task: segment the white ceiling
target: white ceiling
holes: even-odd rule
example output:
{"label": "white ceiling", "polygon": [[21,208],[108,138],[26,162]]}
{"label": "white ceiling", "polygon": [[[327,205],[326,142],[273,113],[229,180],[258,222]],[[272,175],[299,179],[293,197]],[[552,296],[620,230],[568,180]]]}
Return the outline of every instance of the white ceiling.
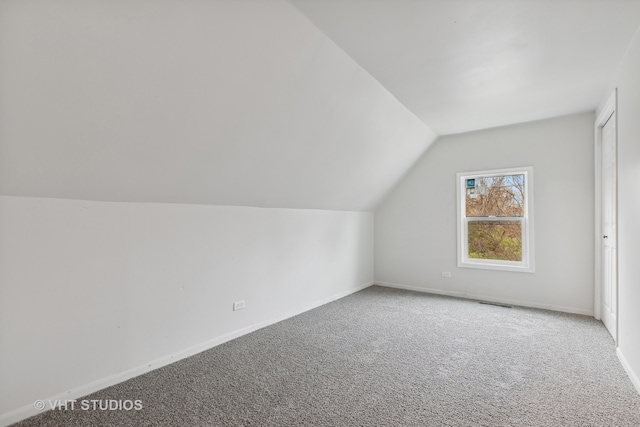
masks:
{"label": "white ceiling", "polygon": [[26,0],[12,2],[0,0],[0,195],[119,201],[182,203],[339,210],[373,210],[435,139],[433,132],[286,0],[199,1],[173,0],[134,1]]}
{"label": "white ceiling", "polygon": [[533,1],[459,0],[434,1],[386,0],[228,0],[142,0],[128,1],[36,0],[0,1],[0,195],[119,201],[185,203],[338,210],[374,210],[436,138],[434,133],[447,134],[595,109],[606,93],[615,69],[640,22],[640,0],[537,0]]}
{"label": "white ceiling", "polygon": [[291,0],[295,5],[321,30],[439,135],[450,134],[573,113],[594,110],[605,95],[616,69],[640,23],[640,0],[315,0]]}

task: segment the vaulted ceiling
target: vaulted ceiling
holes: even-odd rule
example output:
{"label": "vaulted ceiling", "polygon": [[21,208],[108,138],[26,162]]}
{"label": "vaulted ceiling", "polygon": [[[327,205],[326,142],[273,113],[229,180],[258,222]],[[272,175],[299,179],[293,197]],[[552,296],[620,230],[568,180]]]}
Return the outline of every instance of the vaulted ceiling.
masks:
{"label": "vaulted ceiling", "polygon": [[431,130],[301,14],[290,2],[281,0],[126,0],[24,0],[0,2],[0,194],[6,195],[118,201],[184,203],[340,210],[372,210],[436,137]]}
{"label": "vaulted ceiling", "polygon": [[615,71],[640,23],[640,0],[291,0],[305,15],[437,134],[449,134],[593,110],[603,98]]}
{"label": "vaulted ceiling", "polygon": [[0,195],[116,201],[183,203],[342,210],[373,210],[439,135],[595,109],[640,22],[640,0],[602,0],[423,0],[152,0],[0,0]]}

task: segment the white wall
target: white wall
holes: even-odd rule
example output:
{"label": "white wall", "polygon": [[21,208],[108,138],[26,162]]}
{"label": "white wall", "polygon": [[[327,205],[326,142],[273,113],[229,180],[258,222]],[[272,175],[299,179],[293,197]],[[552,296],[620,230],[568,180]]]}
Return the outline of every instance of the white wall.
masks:
{"label": "white wall", "polygon": [[[0,423],[29,415],[34,400],[62,393],[83,394],[135,374],[159,365],[349,292],[373,281],[373,215],[371,211],[436,137],[431,130],[286,0],[132,0],[28,0],[0,2],[0,358]],[[247,310],[233,314],[230,303],[245,298]]]}
{"label": "white wall", "polygon": [[0,2],[0,195],[115,201],[183,203],[361,211],[372,210],[436,137],[431,130],[286,0],[92,0],[25,0]]}
{"label": "white wall", "polygon": [[[593,313],[593,235],[594,213],[593,128],[594,114],[581,114],[439,138],[412,170],[375,212],[375,279],[377,283],[392,284],[404,287],[588,314]],[[516,167],[534,166],[535,252],[536,273],[525,273],[458,268],[456,254],[456,172]],[[453,272],[451,278],[440,277],[443,271]]]}
{"label": "white wall", "polygon": [[640,119],[640,30],[630,46],[614,82],[618,92],[617,125],[618,139],[618,279],[618,299],[619,303],[618,324],[618,355],[640,393],[640,221]]}
{"label": "white wall", "polygon": [[[136,368],[155,360],[153,368],[169,361],[169,355],[184,356],[268,323],[362,288],[373,281],[373,213],[188,205],[99,202],[1,196],[0,201],[0,391],[0,422],[33,414],[32,403],[74,389],[80,395],[144,371]],[[233,313],[232,301],[246,300],[246,310]]]}

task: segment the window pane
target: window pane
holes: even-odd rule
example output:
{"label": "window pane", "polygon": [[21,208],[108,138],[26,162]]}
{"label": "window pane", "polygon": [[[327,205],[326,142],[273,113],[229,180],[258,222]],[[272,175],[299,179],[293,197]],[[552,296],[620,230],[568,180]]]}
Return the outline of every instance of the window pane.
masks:
{"label": "window pane", "polygon": [[524,189],[524,174],[508,175],[466,179],[465,185],[466,191],[466,217],[487,217],[491,216],[500,217],[524,217],[524,202],[525,198]]}
{"label": "window pane", "polygon": [[468,221],[468,257],[475,259],[505,260],[512,261],[522,261],[522,229],[520,221]]}

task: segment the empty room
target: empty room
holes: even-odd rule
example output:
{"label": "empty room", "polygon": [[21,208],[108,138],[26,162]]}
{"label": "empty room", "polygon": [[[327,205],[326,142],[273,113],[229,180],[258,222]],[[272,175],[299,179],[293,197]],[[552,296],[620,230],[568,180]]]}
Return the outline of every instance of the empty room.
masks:
{"label": "empty room", "polygon": [[640,426],[640,0],[0,0],[0,426]]}

